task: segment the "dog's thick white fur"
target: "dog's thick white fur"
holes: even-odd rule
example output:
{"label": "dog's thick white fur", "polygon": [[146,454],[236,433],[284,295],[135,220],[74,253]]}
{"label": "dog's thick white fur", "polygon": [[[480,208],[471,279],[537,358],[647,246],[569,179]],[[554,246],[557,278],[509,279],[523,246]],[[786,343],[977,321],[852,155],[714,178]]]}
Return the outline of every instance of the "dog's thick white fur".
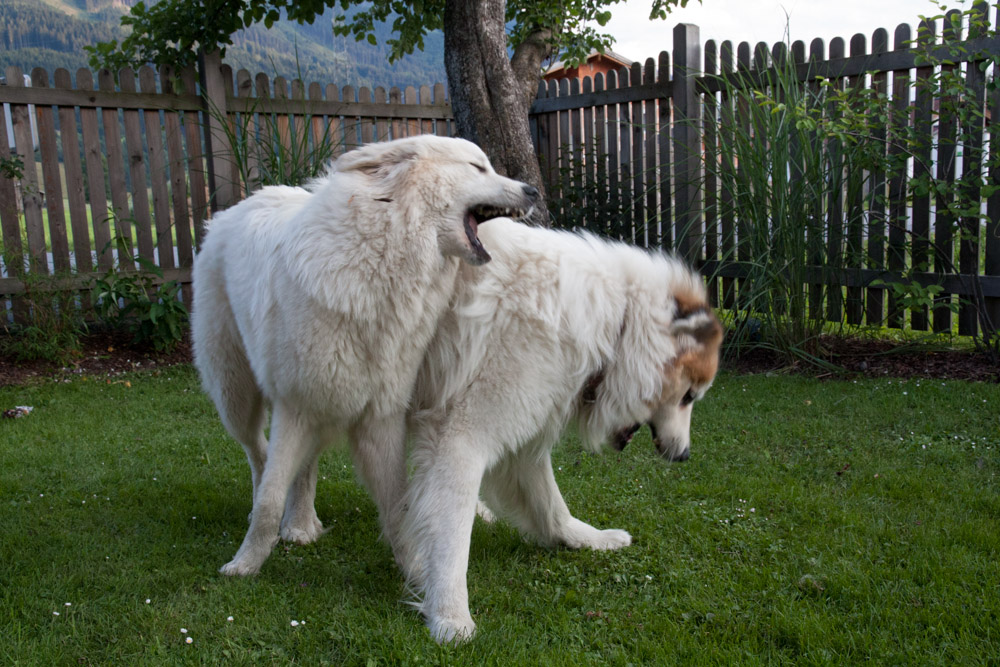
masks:
{"label": "dog's thick white fur", "polygon": [[[321,449],[344,432],[350,437],[356,470],[377,503],[385,536],[392,544],[397,523],[393,516],[406,484],[405,416],[419,364],[453,289],[461,258],[477,266],[490,258],[476,235],[478,223],[504,212],[509,215],[530,208],[538,193],[534,188],[496,174],[481,150],[465,140],[423,136],[357,148],[338,159],[326,174],[306,188],[268,187],[213,218],[194,266],[193,340],[196,366],[228,432],[245,447],[253,478],[253,506],[249,530],[235,557],[220,570],[228,575],[256,574],[279,537],[299,543],[312,542],[323,530],[314,508],[317,457]],[[266,409],[271,408],[270,438],[265,440]]]}
{"label": "dog's thick white fur", "polygon": [[524,534],[545,545],[615,549],[629,545],[632,537],[623,530],[599,530],[570,515],[553,477],[550,452],[566,424],[575,420],[584,443],[595,449],[608,440],[620,449],[640,425],[650,423],[660,455],[674,461],[688,458],[691,403],[703,396],[716,374],[722,328],[708,306],[702,280],[677,259],[589,236],[528,227],[508,220],[494,220],[480,232],[495,259],[480,269],[461,268],[455,296],[436,333],[418,377],[412,422],[414,474],[407,490],[399,540],[403,566],[411,586],[423,597],[418,604],[436,640],[447,641],[469,637],[476,628],[469,612],[466,578],[471,530],[480,492],[490,510],[514,523]]}

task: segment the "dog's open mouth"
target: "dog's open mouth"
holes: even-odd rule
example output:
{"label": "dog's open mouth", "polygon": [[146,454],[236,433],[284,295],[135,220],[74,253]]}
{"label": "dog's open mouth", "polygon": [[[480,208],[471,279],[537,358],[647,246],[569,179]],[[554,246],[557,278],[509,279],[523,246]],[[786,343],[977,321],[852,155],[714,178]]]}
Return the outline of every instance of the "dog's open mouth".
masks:
{"label": "dog's open mouth", "polygon": [[478,226],[491,219],[499,217],[506,217],[518,219],[526,215],[524,210],[484,205],[478,205],[466,212],[464,223],[464,229],[473,252],[481,264],[490,261],[491,257],[478,238]]}

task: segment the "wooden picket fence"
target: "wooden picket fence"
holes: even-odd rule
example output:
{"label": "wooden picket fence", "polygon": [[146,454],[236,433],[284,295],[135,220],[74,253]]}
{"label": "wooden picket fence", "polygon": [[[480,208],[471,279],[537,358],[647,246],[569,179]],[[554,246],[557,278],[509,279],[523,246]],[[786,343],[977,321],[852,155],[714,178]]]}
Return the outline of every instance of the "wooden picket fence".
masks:
{"label": "wooden picket fence", "polygon": [[[103,73],[55,71],[51,84],[45,71],[36,69],[27,88],[17,67],[8,69],[0,103],[9,107],[14,142],[9,144],[6,114],[0,116],[0,167],[15,155],[24,163],[18,179],[0,171],[0,220],[5,256],[0,275],[0,305],[16,318],[26,277],[73,273],[61,283],[85,288],[95,273],[135,266],[116,258],[116,239],[163,269],[164,279],[189,283],[191,263],[207,217],[244,197],[268,178],[281,178],[269,156],[315,154],[324,149],[332,157],[356,145],[420,133],[453,134],[452,115],[442,86],[390,90],[327,86],[233,71],[211,55],[200,64],[199,73],[143,70]],[[832,40],[827,49],[821,40],[784,46],[701,43],[697,26],[682,24],[674,28],[673,52],[593,80],[551,82],[541,87],[531,113],[532,130],[555,222],[678,252],[712,276],[713,300],[726,305],[754,259],[745,253],[739,221],[719,214],[718,202],[727,196],[717,181],[703,173],[705,158],[717,159],[715,137],[725,130],[727,99],[716,76],[740,71],[762,73],[778,58],[791,58],[804,78],[819,75],[884,91],[898,108],[915,108],[910,121],[937,133],[954,133],[946,118],[928,119],[928,103],[913,85],[928,72],[917,64],[907,25],[896,29],[891,49],[887,30],[875,30],[868,51],[864,36]],[[902,178],[886,184],[888,211],[874,211],[869,229],[849,224],[843,200],[831,203],[825,235],[833,243],[868,244],[858,261],[832,270],[817,265],[809,282],[824,286],[826,297],[809,305],[833,322],[904,325],[877,279],[889,280],[924,257],[938,258],[932,270],[913,274],[920,283],[944,285],[946,297],[966,300],[958,317],[961,334],[976,332],[976,312],[985,310],[995,325],[1000,319],[1000,192],[982,201],[987,220],[963,220],[963,236],[955,238],[951,221],[938,219],[934,202],[913,195]],[[974,63],[958,63],[993,118],[964,149],[966,156],[999,151],[990,133],[1000,115],[997,94],[990,97]],[[966,43],[969,53],[1000,52],[1000,39],[965,35],[950,28],[941,38]],[[935,168],[946,181],[959,179],[975,160],[957,160],[945,151],[935,156]],[[909,324],[915,328],[951,329],[951,312],[937,309],[933,317],[913,311]]]}
{"label": "wooden picket fence", "polygon": [[[766,81],[774,63],[792,61],[800,82],[823,76],[839,86],[864,86],[887,95],[896,114],[927,135],[926,145],[940,146],[935,155],[906,156],[909,171],[874,184],[886,194],[879,204],[865,211],[844,192],[823,205],[826,217],[822,237],[834,266],[811,266],[809,310],[831,321],[902,327],[905,319],[883,283],[900,279],[903,270],[928,264],[927,270],[909,273],[919,284],[945,287],[937,302],[960,300],[958,323],[961,334],[972,335],[978,330],[977,314],[986,313],[995,328],[1000,324],[1000,193],[981,198],[986,220],[974,216],[961,220],[961,235],[929,196],[914,194],[905,177],[931,165],[941,183],[959,183],[966,172],[982,168],[984,156],[1000,157],[1000,139],[990,139],[1000,117],[1000,96],[995,89],[989,95],[975,54],[1000,52],[1000,38],[965,34],[949,19],[940,34],[941,42],[961,43],[967,56],[944,67],[959,68],[989,123],[957,133],[953,119],[933,114],[933,98],[917,82],[932,75],[930,66],[919,66],[909,25],[896,28],[891,49],[887,30],[874,30],[869,51],[864,35],[855,35],[848,44],[838,37],[826,49],[823,40],[774,46],[707,42],[702,47],[697,26],[679,24],[673,32],[673,51],[595,79],[550,81],[541,86],[532,110],[532,126],[554,221],[643,245],[676,251],[712,277],[708,286],[714,302],[730,306],[754,258],[747,253],[744,221],[735,220],[717,169],[705,174],[705,160],[721,160],[718,138],[741,121],[741,110],[720,80]],[[913,329],[951,331],[953,313],[948,308],[914,308],[908,322]],[[1000,173],[994,165],[989,181],[1000,184]],[[955,146],[955,137],[969,137]],[[898,144],[884,150],[900,152]]]}
{"label": "wooden picket fence", "polygon": [[[122,70],[117,77],[104,70],[95,78],[90,70],[80,69],[73,78],[64,68],[56,71],[51,82],[47,71],[35,68],[26,87],[19,67],[7,68],[5,86],[0,86],[0,102],[9,113],[0,113],[0,164],[14,170],[0,172],[0,220],[4,254],[0,276],[0,310],[18,315],[18,295],[24,294],[27,275],[58,277],[57,286],[84,289],[95,276],[114,268],[133,271],[137,265],[118,253],[119,246],[162,269],[165,280],[190,281],[190,268],[208,216],[233,204],[260,185],[260,164],[239,165],[240,159],[255,160],[263,151],[253,149],[273,135],[278,145],[266,145],[267,150],[288,150],[299,156],[322,149],[328,159],[360,144],[423,133],[451,134],[451,114],[442,85],[401,90],[324,86],[237,72],[210,55],[200,66],[202,78],[194,71]],[[8,117],[13,141],[8,142]]]}

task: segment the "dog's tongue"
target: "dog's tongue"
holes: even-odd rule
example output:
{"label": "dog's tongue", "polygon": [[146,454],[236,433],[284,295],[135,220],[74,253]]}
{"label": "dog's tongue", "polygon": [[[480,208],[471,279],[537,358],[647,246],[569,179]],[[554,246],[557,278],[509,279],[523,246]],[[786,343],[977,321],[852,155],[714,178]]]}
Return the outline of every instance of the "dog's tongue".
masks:
{"label": "dog's tongue", "polygon": [[491,256],[481,243],[478,237],[478,224],[473,214],[471,212],[466,215],[465,224],[465,231],[476,260],[476,264],[485,264],[491,260]]}

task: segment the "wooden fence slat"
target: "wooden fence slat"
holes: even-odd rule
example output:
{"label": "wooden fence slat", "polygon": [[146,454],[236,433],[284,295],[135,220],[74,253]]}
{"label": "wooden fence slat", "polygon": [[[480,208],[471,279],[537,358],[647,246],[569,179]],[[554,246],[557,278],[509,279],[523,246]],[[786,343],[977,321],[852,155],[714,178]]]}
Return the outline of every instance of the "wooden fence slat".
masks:
{"label": "wooden fence slat", "polygon": [[[309,140],[313,150],[318,156],[321,152],[328,162],[331,156],[326,150],[329,145],[328,127],[321,114],[313,114],[308,117],[308,122]],[[323,92],[322,86],[316,82],[311,82],[308,87],[308,98],[312,101],[322,100]]]}
{"label": "wooden fence slat", "polygon": [[[42,193],[34,155],[34,142],[31,128],[29,107],[25,104],[10,104],[11,115],[15,145],[15,152],[23,162],[20,192],[23,212],[29,264],[29,271],[35,271],[44,275],[50,272],[47,257],[46,242],[42,209]],[[24,84],[22,70],[17,67],[7,67],[7,85],[21,88]]]}
{"label": "wooden fence slat", "polygon": [[[60,106],[58,110],[60,133],[62,144],[66,189],[66,195],[70,218],[70,224],[73,234],[73,245],[74,264],[78,271],[90,271],[92,264],[89,228],[86,212],[86,200],[79,140],[79,131],[76,120],[76,113],[73,107]],[[60,89],[72,89],[71,75],[65,68],[59,68],[54,73],[54,87]]]}
{"label": "wooden fence slat", "polygon": [[278,122],[278,112],[266,110],[266,103],[272,99],[272,83],[269,77],[261,72],[255,76],[255,94],[252,104],[254,108],[259,110],[248,118],[248,123],[256,137],[256,145],[254,146],[255,162],[258,172],[258,180],[255,184],[256,189],[267,183],[273,183],[283,180],[279,170],[281,166],[280,134]]}
{"label": "wooden fence slat", "polygon": [[[577,109],[567,113],[570,121],[570,137],[572,144],[572,159],[568,175],[571,179],[573,189],[577,196],[576,201],[577,213],[582,214],[582,218],[575,217],[574,219],[580,220],[586,225],[589,221],[586,208],[586,194],[583,188],[583,169],[582,120],[581,110]],[[570,84],[570,94],[580,95],[581,90],[579,79],[571,79]]]}
{"label": "wooden fence slat", "polygon": [[[965,121],[966,126],[961,130],[964,137],[962,149],[963,172],[960,191],[965,201],[978,201],[982,178],[983,156],[983,136],[986,129],[984,114],[985,110],[985,73],[980,67],[981,59],[972,58],[965,66],[965,96],[962,103],[973,105],[975,110]],[[980,269],[979,262],[981,223],[978,209],[976,214],[963,216],[959,223],[961,231],[959,245],[959,273],[977,276]],[[959,335],[974,336],[978,333],[978,311],[985,304],[980,304],[978,299],[961,299],[958,314]],[[981,1],[974,3],[970,17],[969,39],[982,37],[986,29],[981,22],[988,19],[988,5]]]}
{"label": "wooden fence slat", "polygon": [[[633,241],[635,232],[633,219],[634,197],[632,190],[632,127],[631,104],[626,102],[618,105],[619,127],[619,179],[621,211],[614,237],[620,240]],[[619,83],[620,89],[630,87],[632,83],[629,69],[624,67],[619,70]]]}
{"label": "wooden fence slat", "polygon": [[[362,118],[360,126],[361,128],[361,140],[363,145],[374,142],[374,124],[371,118]],[[367,87],[362,87],[359,91],[359,103],[372,103],[372,97],[371,90]]]}
{"label": "wooden fence slat", "polygon": [[[558,112],[544,114],[547,142],[542,148],[545,152],[547,170],[544,174],[548,199],[550,217],[558,214],[556,204],[560,198],[562,193],[558,168],[560,147]],[[558,98],[558,83],[554,81],[549,81],[546,88],[546,95],[545,99]]]}
{"label": "wooden fence slat", "polygon": [[[352,115],[344,117],[344,144],[345,150],[351,150],[359,145],[358,130],[358,117]],[[357,101],[354,86],[347,85],[342,88],[342,94],[344,102],[352,102]]]}
{"label": "wooden fence slat", "polygon": [[[703,194],[705,229],[705,261],[719,261],[718,224],[719,220],[718,201],[718,159],[719,109],[716,93],[710,92],[701,93],[703,118],[704,158],[706,164],[705,179],[705,186]],[[718,76],[718,57],[716,43],[710,39],[705,45],[703,70],[706,76]],[[714,276],[708,276],[709,301],[713,305],[718,305],[719,280]]]}
{"label": "wooden fence slat", "polygon": [[[581,118],[582,124],[582,144],[581,148],[582,160],[582,188],[587,197],[582,204],[586,215],[586,226],[590,229],[595,229],[600,225],[599,204],[595,194],[596,182],[595,169],[596,153],[594,141],[594,107],[587,107],[582,110]],[[591,77],[585,77],[582,82],[582,93],[593,92],[593,81]]]}
{"label": "wooden fence slat", "polygon": [[[806,231],[806,251],[809,264],[814,265],[820,265],[824,263],[824,245],[823,241],[825,218],[824,209],[825,201],[816,201]],[[808,287],[808,308],[812,318],[819,320],[824,317],[824,285],[820,283],[811,283]],[[826,46],[823,40],[818,38],[811,41],[809,49],[808,62],[810,69],[818,63],[824,61],[826,52]],[[809,94],[819,97],[821,87],[818,80],[814,79],[806,84]],[[813,145],[809,148],[818,154],[823,150],[819,137],[812,137]]]}
{"label": "wooden fence slat", "polygon": [[[987,216],[985,233],[983,274],[987,276],[1000,276],[1000,189],[989,196],[987,203]],[[1000,297],[985,297],[983,316],[995,332],[1000,328]],[[990,160],[989,183],[1000,183],[1000,141],[990,138]],[[993,87],[989,101],[993,128],[1000,122],[1000,87]],[[998,7],[993,26],[1000,27],[1000,7]]]}
{"label": "wooden fence slat", "polygon": [[[932,87],[934,71],[932,66],[916,68],[915,78],[914,127],[917,143],[913,150],[913,182],[927,180],[930,175],[933,136],[932,131],[934,91]],[[911,264],[916,271],[930,270],[930,193],[926,188],[922,191],[911,187],[910,197],[912,209],[911,218],[912,241],[911,248]],[[929,312],[927,306],[919,306],[911,309],[910,320],[912,329],[919,331],[927,330],[929,325]],[[925,44],[934,45],[936,26],[934,21],[924,19],[918,30],[918,40]]]}
{"label": "wooden fence slat", "polygon": [[[532,135],[539,164],[540,176],[544,187],[546,199],[550,199],[548,165],[548,129],[547,122],[548,114],[541,113],[537,114],[530,114],[529,119],[532,129]],[[541,80],[536,91],[536,101],[544,98],[546,94],[546,82]]]}
{"label": "wooden fence slat", "polygon": [[[445,108],[448,104],[445,87],[442,83],[435,83],[433,87],[433,105]],[[448,128],[448,121],[441,119],[434,119],[435,129],[435,133],[439,136],[452,136]],[[536,140],[536,146],[539,145]]]}
{"label": "wooden fence slat", "polygon": [[[288,159],[292,156],[291,115],[287,113],[276,112],[275,117],[277,141],[272,147],[280,151],[284,168],[281,174],[281,181],[287,181],[291,166]],[[288,80],[281,76],[276,76],[273,80],[273,98],[278,101],[284,101],[289,99]]]}
{"label": "wooden fence slat", "polygon": [[[720,145],[719,155],[720,163],[719,202],[721,207],[720,224],[721,228],[720,261],[725,262],[736,260],[736,225],[735,221],[733,184],[735,175],[735,165],[733,151],[733,139],[736,121],[734,103],[728,90],[724,88],[719,95],[719,128],[718,133]],[[719,51],[719,76],[729,76],[733,71],[733,44],[727,40],[722,42]],[[721,285],[722,293],[722,306],[730,309],[735,307],[735,280],[731,277],[723,277]]]}
{"label": "wooden fence slat", "polygon": [[[135,239],[132,233],[131,217],[128,202],[128,190],[125,178],[126,170],[122,146],[123,133],[119,121],[119,110],[111,107],[103,107],[101,117],[104,134],[104,146],[107,163],[107,178],[111,196],[111,223],[109,231],[113,230],[114,236],[129,249],[135,249]],[[115,89],[114,76],[109,70],[102,70],[98,75],[98,87],[106,93],[113,93]],[[127,262],[120,267],[127,269],[133,267]]]}
{"label": "wooden fence slat", "polygon": [[[340,116],[332,115],[326,117],[328,130],[330,133],[330,138],[332,145],[334,159],[340,155],[346,150],[345,145],[345,139],[343,122]],[[333,84],[328,84],[325,89],[326,97],[326,101],[340,102],[340,88]]]}
{"label": "wooden fence slat", "polygon": [[[154,258],[151,211],[146,169],[147,161],[144,151],[143,138],[144,133],[140,123],[140,111],[133,109],[124,109],[122,120],[127,156],[129,182],[127,186],[132,195],[132,208],[131,219],[135,226],[138,255],[152,262]],[[135,74],[131,69],[125,68],[119,74],[119,85],[124,92],[136,92],[135,83]],[[120,219],[119,230],[128,222]]]}
{"label": "wooden fence slat", "polygon": [[[206,155],[206,150],[202,128],[207,125],[201,119],[199,111],[184,111],[182,121],[184,130],[187,161],[188,184],[191,200],[191,222],[194,232],[195,247],[200,248],[204,233],[205,221],[209,215],[209,201]],[[186,93],[193,93],[196,89],[197,75],[193,69],[187,68],[181,72],[181,80]]]}
{"label": "wooden fence slat", "polygon": [[[241,188],[248,196],[260,188],[261,181],[260,160],[260,147],[258,141],[259,126],[260,120],[251,103],[248,107],[235,113],[230,126],[234,128],[234,134],[233,138],[239,154],[237,160],[240,166],[240,173]],[[239,99],[254,99],[254,90],[255,82],[249,71],[245,69],[239,69],[236,74],[236,94]]]}
{"label": "wooden fence slat", "polygon": [[217,126],[223,131],[221,144],[216,147],[218,160],[213,159],[213,165],[218,166],[219,170],[218,176],[227,187],[227,196],[232,198],[230,205],[234,204],[246,196],[244,177],[244,169],[239,156],[237,117],[230,105],[235,93],[235,75],[230,65],[224,64],[219,67],[216,95],[225,95],[225,105],[220,107],[221,118]]}
{"label": "wooden fence slat", "polygon": [[[390,126],[387,117],[383,116],[378,116],[375,125],[375,135],[374,140],[379,142],[388,140],[390,133]],[[374,102],[378,105],[387,105],[387,93],[384,87],[379,86],[374,89]]]}
{"label": "wooden fence slat", "polygon": [[237,159],[229,145],[229,138],[227,92],[232,90],[232,78],[224,73],[219,52],[201,55],[199,61],[200,84],[204,102],[204,153],[206,158],[207,178],[209,193],[209,202],[213,213],[223,210],[236,203],[240,193]]}
{"label": "wooden fence slat", "polygon": [[[156,235],[155,243],[158,256],[157,265],[162,268],[175,268],[174,243],[169,203],[168,174],[168,158],[164,147],[163,130],[165,119],[161,119],[161,110],[143,110],[144,132],[148,149],[148,173],[153,202],[153,210]],[[147,65],[138,72],[141,92],[155,94],[157,89],[157,76],[155,70]]]}
{"label": "wooden fence slat", "polygon": [[[737,259],[741,262],[748,262],[752,259],[750,243],[750,221],[741,216],[737,220]],[[736,119],[734,125],[734,131],[742,136],[749,136],[750,130],[749,108],[746,96],[738,95],[734,103]],[[751,73],[751,64],[750,45],[746,42],[740,42],[737,48],[736,76],[748,77]],[[749,304],[749,299],[752,292],[752,287],[748,278],[740,278],[738,285],[737,297],[739,301],[738,307],[746,308]],[[735,155],[736,164],[735,177],[737,183],[743,182],[747,180],[744,174],[745,162],[741,160],[739,155]]]}
{"label": "wooden fence slat", "polygon": [[[866,181],[864,166],[852,162],[846,165],[845,182],[846,186],[847,232],[845,250],[845,266],[859,269],[863,267],[864,221],[864,188]],[[845,318],[848,324],[859,325],[863,322],[864,308],[864,288],[851,286],[846,289]],[[862,34],[855,34],[850,41],[850,57],[864,56],[867,52],[866,37]],[[861,91],[865,86],[865,74],[849,76],[847,80],[848,89],[852,91]]]}
{"label": "wooden fence slat", "polygon": [[[644,105],[642,101],[631,102],[632,124],[631,128],[632,158],[631,166],[632,176],[632,218],[631,222],[632,232],[631,236],[632,242],[647,248],[644,180],[645,166],[645,141],[644,134],[645,128]],[[644,71],[640,62],[633,62],[630,71],[630,81],[635,85],[642,85],[644,81],[643,77]]]}
{"label": "wooden fence slat", "polygon": [[[837,139],[829,139],[826,144],[827,158],[830,165],[826,221],[827,249],[826,264],[833,267],[839,267],[843,261],[844,217],[843,187],[844,179],[843,148]],[[841,322],[843,317],[843,289],[838,285],[829,285],[826,290],[826,317],[828,321]],[[844,40],[837,36],[829,43],[829,56],[831,60],[845,57],[846,52]],[[833,82],[837,90],[843,90],[843,80],[838,79]],[[831,116],[836,113],[835,105],[831,102],[827,111]]]}
{"label": "wooden fence slat", "polygon": [[[81,133],[91,215],[91,225],[94,237],[94,249],[97,253],[97,265],[103,272],[113,267],[114,259],[109,245],[111,235],[110,228],[111,212],[109,207],[108,188],[105,178],[105,159],[108,155],[102,150],[98,124],[98,115],[96,108],[80,107]],[[86,91],[93,89],[92,71],[82,68],[77,71],[77,89]]]}
{"label": "wooden fence slat", "polygon": [[[607,234],[614,238],[619,238],[626,203],[620,183],[621,163],[619,157],[620,144],[619,139],[619,106],[615,104],[608,104],[606,108],[607,130],[606,138],[608,150],[607,156],[609,216]],[[613,70],[607,73],[606,84],[606,90],[617,90],[619,86],[619,73]]]}
{"label": "wooden fence slat", "polygon": [[[869,269],[880,271],[885,269],[886,228],[887,205],[886,192],[886,174],[882,168],[873,169],[870,177],[872,194],[869,199],[869,211],[867,265]],[[866,323],[870,326],[879,326],[884,322],[885,302],[885,289],[880,287],[869,287],[866,291],[866,306],[865,313]],[[872,34],[871,49],[873,56],[887,51],[889,42],[888,33],[885,29],[879,28]],[[881,99],[888,94],[888,74],[884,72],[877,72],[872,75],[872,92]],[[886,145],[887,135],[884,127],[874,131],[874,142],[878,144],[879,155],[885,155],[888,149]]]}
{"label": "wooden fence slat", "polygon": [[[557,210],[551,210],[550,213],[556,215],[560,225],[565,225],[567,212],[567,200],[572,194],[572,180],[571,175],[572,163],[572,136],[570,132],[570,111],[559,112],[558,180],[561,200]],[[569,81],[561,78],[558,82],[558,96],[563,97],[569,96]]]}
{"label": "wooden fence slat", "polygon": [[[2,229],[2,239],[7,256],[3,258],[7,275],[13,278],[23,275],[23,262],[13,261],[22,256],[24,249],[21,242],[18,196],[14,178],[0,177],[0,229]],[[8,160],[11,155],[17,153],[13,146],[8,146],[8,130],[6,114],[0,111],[0,160]]]}
{"label": "wooden fence slat", "polygon": [[[894,141],[889,149],[890,164],[894,165],[896,172],[889,180],[888,254],[887,258],[889,271],[902,271],[906,266],[907,169],[901,165],[908,164],[909,159],[905,157],[905,147]],[[892,92],[890,122],[899,137],[905,137],[909,126],[910,88],[910,70],[897,70],[892,72]],[[889,293],[887,323],[890,327],[903,328],[903,318],[898,299],[894,293]],[[907,46],[911,35],[910,27],[904,23],[896,27],[894,35],[894,45],[898,50]]]}
{"label": "wooden fence slat", "polygon": [[[944,193],[951,191],[956,175],[956,142],[957,130],[954,114],[941,114],[939,118],[938,129],[937,162],[936,166],[938,183],[942,188],[935,197],[934,241],[935,271],[939,273],[950,273],[955,270],[954,255],[954,238],[953,229],[956,221],[948,209],[950,202]],[[933,315],[933,326],[935,332],[951,332],[952,316],[950,306],[954,295],[942,292],[935,300],[935,309]],[[960,40],[960,33],[951,19],[957,15],[958,11],[947,12],[942,33],[943,42],[951,42]],[[944,95],[939,91],[939,103],[943,109],[955,103],[955,97]],[[946,78],[957,69],[955,65],[945,64],[939,69],[942,79]]]}
{"label": "wooden fence slat", "polygon": [[[649,99],[644,104],[644,119],[643,132],[645,145],[644,150],[646,158],[642,174],[642,188],[645,195],[644,218],[643,222],[645,247],[659,247],[658,202],[658,173],[656,149],[657,143],[657,100]],[[654,84],[656,80],[656,64],[652,58],[647,58],[644,67],[643,79],[645,83]]]}
{"label": "wooden fence slat", "polygon": [[[404,104],[414,106],[418,103],[416,89],[412,86],[406,86],[404,90]],[[406,130],[407,136],[417,136],[420,132],[419,122],[415,117],[407,118],[406,125]]]}
{"label": "wooden fence slat", "polygon": [[699,100],[695,85],[695,76],[699,75],[702,62],[699,27],[688,24],[678,24],[673,30],[673,88],[674,116],[673,138],[675,169],[675,240],[677,251],[683,257],[694,264],[701,255],[703,241],[701,192],[700,183],[702,166],[700,159],[701,148]]}
{"label": "wooden fence slat", "polygon": [[[430,87],[426,85],[422,85],[419,89],[419,103],[422,105],[431,105],[431,92]],[[421,134],[433,134],[434,130],[433,124],[433,120],[425,118],[421,120]]]}
{"label": "wooden fence slat", "polygon": [[[659,157],[659,172],[657,176],[657,193],[660,205],[658,214],[659,220],[658,238],[657,244],[665,250],[674,248],[673,193],[672,144],[670,131],[673,126],[673,101],[669,96],[657,100],[657,118],[656,141]],[[670,54],[662,50],[657,59],[656,85],[666,88],[671,85]]]}
{"label": "wooden fence slat", "polygon": [[[50,105],[36,105],[35,110],[43,183],[41,187],[44,194],[45,204],[48,220],[48,237],[53,272],[64,273],[71,269],[65,214],[63,206],[63,189],[59,166],[59,148],[57,143],[54,113]],[[48,73],[43,68],[34,68],[31,74],[32,86],[38,89],[49,89]]]}
{"label": "wooden fence slat", "polygon": [[[594,228],[595,232],[604,235],[608,234],[609,213],[608,200],[608,150],[606,140],[607,129],[606,110],[603,105],[597,105],[594,110],[594,139],[593,150],[595,190],[597,201],[597,220]],[[605,88],[605,77],[603,73],[598,73],[594,78],[593,84],[595,93],[603,92]]]}
{"label": "wooden fence slat", "polygon": [[[405,127],[401,118],[393,116],[390,124],[391,128],[391,139],[397,139],[405,136]],[[398,87],[392,86],[389,92],[389,105],[396,107],[402,104],[402,93]],[[352,100],[345,100],[346,101],[354,101]]]}
{"label": "wooden fence slat", "polygon": [[[166,141],[168,166],[170,182],[170,193],[173,215],[173,233],[176,239],[178,266],[189,267],[193,265],[193,248],[188,201],[188,191],[180,113],[167,110],[164,114],[164,129]],[[174,91],[174,71],[167,67],[162,67],[159,76],[163,91],[171,95]]]}
{"label": "wooden fence slat", "polygon": [[307,123],[307,118],[305,110],[305,86],[301,79],[293,79],[291,83],[291,99],[297,107],[296,112],[290,115],[293,147],[291,154],[292,160],[300,164],[310,161],[310,157]]}

